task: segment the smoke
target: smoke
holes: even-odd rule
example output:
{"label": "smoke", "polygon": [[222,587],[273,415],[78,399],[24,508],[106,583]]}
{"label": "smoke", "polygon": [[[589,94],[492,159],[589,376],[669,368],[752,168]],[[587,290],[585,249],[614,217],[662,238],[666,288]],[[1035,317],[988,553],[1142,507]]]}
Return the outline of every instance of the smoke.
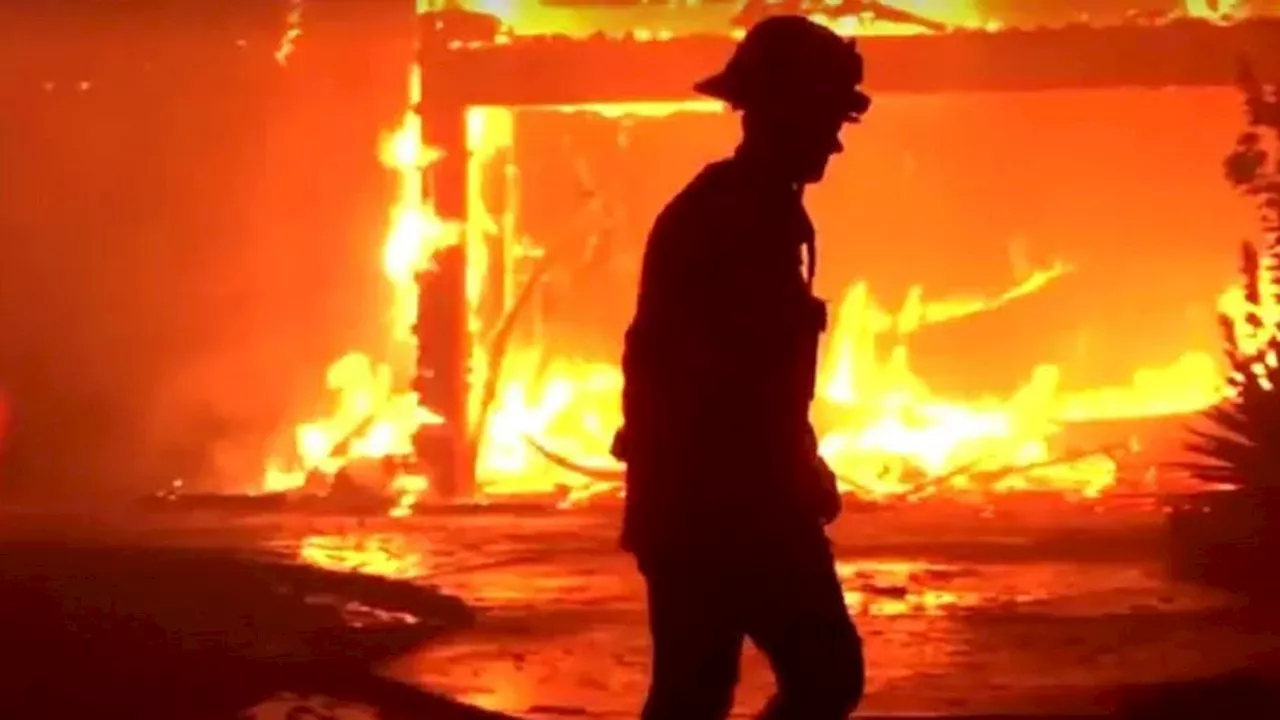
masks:
{"label": "smoke", "polygon": [[[380,43],[320,37],[282,68],[272,56],[279,39],[279,13],[247,14],[245,23],[205,24],[198,18],[146,23],[68,23],[9,10],[0,47],[0,74],[0,388],[11,397],[8,450],[0,459],[0,493],[75,496],[96,492],[137,494],[178,476],[205,475],[228,487],[254,484],[274,443],[321,400],[326,363],[353,347],[375,346],[384,332],[379,250],[391,188],[376,156],[377,137],[403,109],[404,61],[389,54],[372,63],[366,53]],[[368,28],[343,26],[344,33],[370,32]]]}

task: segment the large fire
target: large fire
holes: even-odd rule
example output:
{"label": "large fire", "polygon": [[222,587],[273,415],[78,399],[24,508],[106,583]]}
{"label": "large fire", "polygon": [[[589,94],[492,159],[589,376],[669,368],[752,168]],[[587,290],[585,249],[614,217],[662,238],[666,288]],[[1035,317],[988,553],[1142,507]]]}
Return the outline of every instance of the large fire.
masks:
{"label": "large fire", "polygon": [[[1061,391],[1059,366],[1041,365],[1011,397],[951,398],[937,396],[911,369],[909,341],[915,329],[986,311],[1036,291],[1070,268],[1058,265],[1032,273],[1003,296],[981,300],[931,300],[917,287],[902,308],[889,309],[877,302],[867,282],[853,282],[834,305],[835,320],[826,342],[818,388],[822,454],[843,479],[846,491],[870,500],[948,493],[956,495],[1035,490],[1090,497],[1104,493],[1118,482],[1114,453],[1105,448],[1074,455],[1056,442],[1064,423],[1173,415],[1207,407],[1222,397],[1224,381],[1216,361],[1205,353],[1187,353],[1167,367],[1138,369],[1129,385],[1078,392]],[[431,268],[434,253],[465,238],[466,227],[443,220],[423,193],[423,171],[441,154],[421,144],[421,119],[412,108],[381,144],[380,159],[400,180],[383,247],[385,276],[393,291],[392,321],[400,351],[382,360],[354,352],[333,363],[327,378],[334,410],[295,429],[292,458],[273,463],[264,476],[267,491],[300,488],[311,474],[330,475],[357,461],[410,455],[416,429],[442,420],[421,407],[407,380],[412,359],[418,271]],[[616,479],[568,471],[529,441],[590,467],[612,467],[606,451],[620,420],[620,373],[616,366],[567,360],[547,363],[535,347],[514,347],[508,352],[483,437],[478,439],[476,477],[482,496],[555,494],[572,502],[617,489]],[[951,25],[983,26],[971,2],[922,4],[946,6],[951,12],[931,17]],[[428,478],[402,475],[392,485],[403,495],[396,513],[404,514],[428,487]],[[504,15],[527,30],[555,19],[530,13],[533,3],[504,4]],[[859,34],[903,32],[901,26],[856,18],[831,21],[836,26]],[[1186,13],[1214,20],[1231,10],[1230,3],[1187,0]],[[485,148],[490,127],[478,113],[469,119],[469,148]],[[677,104],[609,108],[610,113],[664,114],[683,109]],[[421,87],[414,67],[409,108],[419,106]],[[1222,307],[1237,310],[1239,293],[1227,292]]]}

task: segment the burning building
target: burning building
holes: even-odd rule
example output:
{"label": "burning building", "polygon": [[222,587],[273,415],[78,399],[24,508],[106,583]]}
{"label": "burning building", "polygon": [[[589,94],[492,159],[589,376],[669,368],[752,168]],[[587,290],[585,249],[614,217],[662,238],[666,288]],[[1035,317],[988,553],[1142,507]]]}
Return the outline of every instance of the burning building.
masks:
{"label": "burning building", "polygon": [[721,63],[745,25],[768,12],[802,12],[860,39],[878,106],[808,201],[824,245],[819,287],[838,312],[825,346],[815,418],[825,455],[853,493],[866,498],[987,495],[1027,488],[1089,498],[1126,483],[1156,481],[1147,461],[1134,461],[1134,435],[1217,401],[1221,387],[1215,310],[1232,275],[1232,248],[1255,230],[1251,214],[1221,181],[1220,161],[1239,123],[1234,75],[1243,55],[1265,76],[1280,76],[1280,21],[1253,2],[1092,3],[1127,8],[1081,16],[1062,3],[1043,3],[1042,17],[1001,12],[994,2],[705,2],[692,5],[552,0],[477,2],[419,5],[419,45],[404,122],[383,142],[383,159],[402,181],[383,255],[398,343],[388,356],[347,355],[330,369],[335,411],[298,427],[293,453],[268,469],[267,485],[279,489],[375,475],[400,498],[400,514],[427,494],[448,499],[524,494],[577,502],[618,490],[618,472],[606,452],[619,416],[618,341],[629,315],[640,253],[651,217],[697,166],[729,150],[733,115],[692,95],[691,79]]}

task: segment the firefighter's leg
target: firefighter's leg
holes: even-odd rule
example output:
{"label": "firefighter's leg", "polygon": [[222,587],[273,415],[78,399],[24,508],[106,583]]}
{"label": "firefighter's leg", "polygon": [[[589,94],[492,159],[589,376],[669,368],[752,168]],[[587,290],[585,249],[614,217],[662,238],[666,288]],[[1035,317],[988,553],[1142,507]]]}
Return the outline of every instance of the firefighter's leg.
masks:
{"label": "firefighter's leg", "polygon": [[645,567],[652,648],[651,684],[641,717],[645,720],[723,720],[732,708],[742,646],[744,638],[730,609],[723,606],[727,595],[711,574],[698,572],[693,567]]}
{"label": "firefighter's leg", "polygon": [[854,711],[862,699],[865,677],[862,643],[847,610],[829,546],[819,534],[761,565],[760,592],[751,606],[747,624],[748,635],[769,661],[776,677],[777,693],[761,716],[764,720],[844,720]]}

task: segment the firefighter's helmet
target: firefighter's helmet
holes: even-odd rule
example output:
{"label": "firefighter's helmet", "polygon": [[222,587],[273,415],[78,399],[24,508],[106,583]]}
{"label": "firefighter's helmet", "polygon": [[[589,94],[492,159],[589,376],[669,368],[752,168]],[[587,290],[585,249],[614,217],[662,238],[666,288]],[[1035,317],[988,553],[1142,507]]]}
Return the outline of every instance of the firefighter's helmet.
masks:
{"label": "firefighter's helmet", "polygon": [[844,38],[828,28],[801,16],[779,15],[764,19],[750,28],[721,72],[695,84],[694,89],[701,94],[724,101],[737,110],[774,106],[793,108],[798,112],[826,109],[845,113],[849,121],[856,122],[870,108],[871,100],[859,87],[863,80],[863,60],[854,40]]}

